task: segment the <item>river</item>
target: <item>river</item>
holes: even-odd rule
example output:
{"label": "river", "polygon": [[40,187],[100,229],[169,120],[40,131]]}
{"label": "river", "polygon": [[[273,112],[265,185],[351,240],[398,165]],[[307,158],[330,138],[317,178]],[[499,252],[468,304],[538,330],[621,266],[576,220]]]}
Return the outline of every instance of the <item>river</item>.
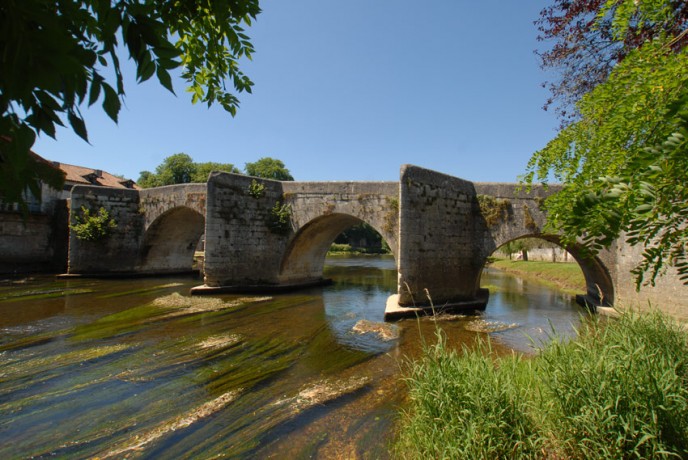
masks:
{"label": "river", "polygon": [[552,328],[565,337],[572,334],[582,312],[568,296],[534,282],[489,269],[484,272],[481,283],[491,289],[490,301],[484,313],[472,316],[414,319],[381,325],[386,298],[396,290],[396,274],[392,257],[328,257],[325,274],[336,282],[330,286],[275,296],[248,296],[188,297],[187,292],[200,281],[192,278],[146,278],[122,280],[62,279],[43,277],[4,281],[0,286],[0,458],[244,458],[386,458],[396,414],[406,395],[400,372],[421,350],[422,342],[431,343],[439,325],[452,346],[470,345],[479,336],[489,335],[498,351],[532,353],[537,343],[548,338]]}

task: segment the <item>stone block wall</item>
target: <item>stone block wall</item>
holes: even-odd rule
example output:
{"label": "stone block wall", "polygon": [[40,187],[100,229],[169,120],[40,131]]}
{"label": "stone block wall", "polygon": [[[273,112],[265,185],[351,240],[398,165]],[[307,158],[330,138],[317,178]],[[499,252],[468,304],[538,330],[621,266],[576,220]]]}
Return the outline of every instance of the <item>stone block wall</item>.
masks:
{"label": "stone block wall", "polygon": [[478,291],[477,283],[483,262],[482,249],[475,239],[482,234],[475,229],[477,208],[476,191],[471,182],[414,166],[406,165],[402,167],[400,183],[400,220],[398,265],[399,269],[399,304],[403,306],[424,305],[428,303],[425,292],[427,288],[435,305],[440,306],[446,303],[463,302],[475,299]]}
{"label": "stone block wall", "polygon": [[[314,284],[321,281],[324,259],[328,248],[339,233],[363,221],[377,229],[395,251],[397,246],[398,206],[398,183],[308,182],[279,182],[225,173],[211,174],[208,184],[206,232],[205,283],[208,287],[256,286],[275,285],[285,286]],[[274,205],[288,207],[288,224],[281,230],[274,228]],[[251,191],[254,183],[263,187],[260,194]]]}
{"label": "stone block wall", "polygon": [[682,283],[675,268],[669,266],[663,275],[656,278],[655,286],[643,285],[638,292],[636,289],[635,278],[630,271],[641,262],[643,249],[638,246],[633,247],[625,244],[621,238],[613,247],[615,255],[615,283],[617,294],[615,301],[615,305],[621,308],[633,308],[643,310],[656,308],[684,321],[688,321],[688,286]]}
{"label": "stone block wall", "polygon": [[[278,283],[281,256],[285,250],[288,239],[293,232],[291,225],[281,233],[272,227],[272,210],[276,203],[283,203],[282,183],[277,181],[258,179],[235,174],[223,173],[212,173],[207,184],[205,259],[205,285],[212,287],[273,285]],[[250,192],[253,183],[263,186],[262,193]]]}
{"label": "stone block wall", "polygon": [[137,263],[141,241],[143,234],[144,218],[139,206],[139,194],[137,190],[111,188],[92,186],[75,186],[72,191],[70,221],[71,226],[77,223],[77,216],[81,216],[82,205],[93,214],[101,207],[106,209],[117,225],[108,237],[98,241],[84,241],[77,238],[74,232],[70,232],[69,243],[69,273],[78,274],[86,273],[90,274],[123,273],[134,271]]}
{"label": "stone block wall", "polygon": [[0,212],[0,274],[13,274],[34,272],[60,272],[66,270],[67,226],[67,216],[66,203],[63,199],[52,204],[49,213],[23,215],[17,212]]}
{"label": "stone block wall", "polygon": [[166,186],[140,190],[139,192],[141,209],[145,209],[145,218],[144,225],[147,230],[152,223],[162,215],[180,206],[185,206],[197,212],[204,217],[206,204],[207,186],[205,183],[191,183]]}
{"label": "stone block wall", "polygon": [[500,246],[516,238],[527,236],[540,236],[546,221],[546,215],[540,207],[545,198],[559,188],[553,186],[546,190],[542,187],[534,186],[530,192],[520,189],[517,184],[503,183],[474,183],[475,189],[478,197],[483,196],[496,200],[496,206],[500,205],[504,207],[493,222],[486,222],[485,218],[479,214],[475,217],[480,220],[480,228],[484,230],[482,247],[484,256],[488,257]]}

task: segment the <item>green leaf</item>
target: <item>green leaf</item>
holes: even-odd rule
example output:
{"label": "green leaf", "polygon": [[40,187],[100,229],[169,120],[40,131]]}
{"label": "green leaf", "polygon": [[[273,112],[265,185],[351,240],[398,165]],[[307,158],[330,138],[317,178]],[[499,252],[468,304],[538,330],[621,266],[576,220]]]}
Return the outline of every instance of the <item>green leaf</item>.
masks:
{"label": "green leaf", "polygon": [[173,94],[175,94],[173,87],[171,78],[168,72],[162,67],[158,67],[156,72],[159,82],[169,91]]}
{"label": "green leaf", "polygon": [[117,122],[118,118],[118,114],[121,108],[121,104],[118,95],[110,85],[106,83],[103,83],[104,95],[105,95],[102,107],[106,113],[113,121]]}
{"label": "green leaf", "polygon": [[[148,80],[155,74],[156,68],[154,63],[148,58],[144,62],[139,69],[140,71],[139,82],[143,82]],[[149,56],[147,52],[145,56]]]}
{"label": "green leaf", "polygon": [[88,105],[90,106],[94,104],[98,100],[101,90],[101,86],[103,79],[98,73],[94,74],[89,93],[89,98]]}
{"label": "green leaf", "polygon": [[82,118],[78,117],[75,113],[70,111],[68,114],[68,119],[72,128],[76,134],[83,139],[88,142],[88,137],[85,124]]}

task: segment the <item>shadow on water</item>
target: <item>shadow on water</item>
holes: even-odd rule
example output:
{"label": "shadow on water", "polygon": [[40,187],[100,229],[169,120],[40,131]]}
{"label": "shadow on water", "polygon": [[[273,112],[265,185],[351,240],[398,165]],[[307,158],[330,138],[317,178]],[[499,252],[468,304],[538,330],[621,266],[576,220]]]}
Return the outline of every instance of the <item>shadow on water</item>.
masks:
{"label": "shadow on water", "polygon": [[492,286],[491,302],[482,316],[400,321],[394,324],[381,323],[387,297],[395,291],[397,278],[392,257],[336,257],[327,261],[326,275],[336,280],[332,286],[270,297],[248,296],[189,297],[185,293],[198,281],[182,278],[123,280],[60,280],[41,278],[0,284],[0,458],[50,457],[85,458],[204,458],[224,455],[241,458],[385,458],[397,408],[403,403],[404,387],[398,376],[403,360],[420,354],[420,335],[431,340],[439,323],[453,345],[469,344],[486,331],[507,350],[531,351],[527,335],[545,338],[549,323],[569,334],[581,313],[566,296],[512,276],[488,270],[482,281]]}

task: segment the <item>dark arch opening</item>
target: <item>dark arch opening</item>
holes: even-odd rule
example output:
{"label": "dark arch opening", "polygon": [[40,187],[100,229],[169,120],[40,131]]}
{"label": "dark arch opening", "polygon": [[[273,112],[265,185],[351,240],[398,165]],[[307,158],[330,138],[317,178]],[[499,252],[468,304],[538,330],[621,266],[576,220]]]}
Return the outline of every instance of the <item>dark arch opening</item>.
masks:
{"label": "dark arch opening", "polygon": [[[285,284],[310,283],[323,279],[323,270],[326,256],[333,243],[342,233],[351,228],[365,223],[374,229],[376,233],[382,234],[377,228],[357,217],[351,215],[339,213],[334,213],[325,216],[321,216],[309,222],[298,231],[290,241],[280,266],[280,282]],[[385,240],[381,237],[381,242]]]}
{"label": "dark arch opening", "polygon": [[391,254],[391,249],[381,234],[368,224],[363,222],[345,230],[336,237],[327,254],[337,253],[372,254]]}
{"label": "dark arch opening", "polygon": [[140,263],[141,271],[151,273],[180,273],[193,271],[194,255],[205,229],[205,218],[200,213],[187,207],[177,207],[162,214],[151,224],[145,234],[140,256]]}
{"label": "dark arch opening", "polygon": [[[508,241],[499,246],[493,253],[505,252],[519,253],[522,260],[543,259],[563,263],[575,263],[581,271],[584,281],[583,292],[576,296],[577,302],[583,305],[597,306],[602,305],[612,305],[614,301],[614,289],[611,276],[607,268],[599,257],[589,255],[585,249],[580,245],[563,246],[558,236],[537,234],[538,235],[525,235]],[[537,256],[538,251],[542,254]]]}

